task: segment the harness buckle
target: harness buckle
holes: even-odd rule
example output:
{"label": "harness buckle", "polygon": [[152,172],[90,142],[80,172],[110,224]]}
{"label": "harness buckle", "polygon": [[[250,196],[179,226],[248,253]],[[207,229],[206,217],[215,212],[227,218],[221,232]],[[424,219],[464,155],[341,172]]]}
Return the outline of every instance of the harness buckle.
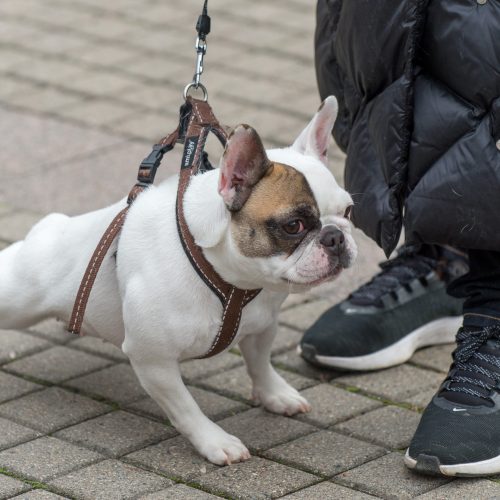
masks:
{"label": "harness buckle", "polygon": [[165,153],[164,146],[159,144],[155,144],[152,150],[146,158],[144,158],[140,165],[140,169],[156,169],[160,164]]}

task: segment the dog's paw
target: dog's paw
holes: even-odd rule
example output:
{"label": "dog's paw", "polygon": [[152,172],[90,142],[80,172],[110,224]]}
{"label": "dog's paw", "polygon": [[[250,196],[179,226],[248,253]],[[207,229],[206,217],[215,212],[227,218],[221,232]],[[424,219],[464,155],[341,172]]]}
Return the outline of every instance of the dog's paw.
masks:
{"label": "dog's paw", "polygon": [[227,433],[217,426],[214,426],[208,433],[198,439],[197,442],[193,442],[199,453],[211,462],[218,465],[229,465],[247,460],[251,457],[250,453],[243,443],[236,437]]}
{"label": "dog's paw", "polygon": [[306,413],[311,411],[311,407],[307,400],[299,394],[299,392],[288,384],[280,384],[280,387],[273,390],[254,390],[254,399],[259,402],[268,410],[272,412],[287,416],[291,416],[300,413]]}

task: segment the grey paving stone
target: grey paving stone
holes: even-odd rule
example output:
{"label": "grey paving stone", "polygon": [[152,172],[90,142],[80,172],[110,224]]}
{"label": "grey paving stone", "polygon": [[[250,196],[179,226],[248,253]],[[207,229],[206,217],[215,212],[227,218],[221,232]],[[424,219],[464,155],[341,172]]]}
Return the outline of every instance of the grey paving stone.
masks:
{"label": "grey paving stone", "polygon": [[0,330],[0,364],[12,361],[22,356],[50,347],[51,344],[45,340],[37,338],[27,333],[11,330]]}
{"label": "grey paving stone", "polygon": [[433,396],[436,394],[437,390],[433,388],[431,388],[424,391],[420,392],[415,395],[411,397],[406,399],[405,402],[410,403],[416,409],[424,409],[430,402]]}
{"label": "grey paving stone", "polygon": [[281,323],[301,331],[306,330],[324,311],[332,306],[332,302],[325,300],[316,300],[281,312],[279,318],[280,323]]}
{"label": "grey paving stone", "polygon": [[66,86],[73,90],[94,96],[114,96],[121,95],[126,88],[134,87],[134,81],[124,76],[107,71],[105,67],[99,71],[85,76],[81,79],[74,79]]}
{"label": "grey paving stone", "polygon": [[103,404],[93,400],[56,387],[52,387],[0,405],[0,415],[45,433],[49,433],[61,428],[101,414],[110,410],[109,406]]}
{"label": "grey paving stone", "polygon": [[57,489],[68,493],[77,498],[92,500],[114,500],[136,498],[140,495],[163,488],[174,483],[168,479],[124,463],[114,460],[107,460],[76,471],[52,481],[50,485]]}
{"label": "grey paving stone", "polygon": [[340,430],[352,436],[370,441],[380,445],[395,449],[407,448],[415,432],[420,419],[421,415],[412,411],[398,407],[390,406],[386,406],[334,426],[334,430]]}
{"label": "grey paving stone", "polygon": [[[104,207],[126,196],[134,182],[137,174],[137,166],[151,149],[150,142],[145,145],[137,142],[128,141],[123,137],[115,138],[115,146],[103,147],[86,156],[77,150],[73,152],[74,158],[67,162],[56,161],[49,165],[37,165],[29,174],[12,177],[12,182],[7,193],[0,185],[0,199],[4,199],[15,206],[24,206],[42,213],[57,212],[74,215]],[[164,178],[168,169],[167,161],[158,174],[157,183]],[[96,179],[101,178],[102,172],[106,172],[106,178],[113,182],[99,182],[99,189],[96,189]],[[35,146],[40,139],[40,132],[34,140]],[[178,170],[178,162],[170,170]],[[40,183],[40,176],[43,176],[44,182]],[[70,145],[62,145],[63,149]],[[65,334],[71,339],[71,334]]]}
{"label": "grey paving stone", "polygon": [[326,427],[381,406],[382,403],[364,396],[338,388],[330,384],[324,383],[304,390],[300,393],[311,403],[312,410],[310,413],[302,414],[295,416],[296,419],[314,424],[322,427]]}
{"label": "grey paving stone", "polygon": [[75,340],[75,335],[68,333],[65,323],[54,318],[51,318],[29,328],[30,334],[42,338],[50,340],[52,342],[60,344],[65,344]]}
{"label": "grey paving stone", "polygon": [[31,489],[31,486],[21,481],[8,476],[4,475],[0,473],[0,499],[6,499],[11,498],[20,493],[27,490]]}
{"label": "grey paving stone", "polygon": [[6,204],[0,202],[0,217],[1,217],[13,211],[13,208]]}
{"label": "grey paving stone", "polygon": [[0,240],[0,251],[8,247],[9,245],[9,243],[5,242]]}
{"label": "grey paving stone", "polygon": [[31,61],[30,57],[21,53],[16,49],[5,47],[0,48],[0,60],[2,61],[0,64],[0,70],[3,71],[7,70],[12,67],[18,65],[23,62],[25,63]]}
{"label": "grey paving stone", "polygon": [[382,457],[353,469],[342,473],[335,477],[334,480],[349,487],[363,491],[384,498],[388,498],[388,492],[391,498],[413,498],[418,495],[436,488],[444,484],[450,480],[447,479],[415,474],[410,471],[404,466],[403,459],[403,455],[399,453],[391,453]]}
{"label": "grey paving stone", "polygon": [[380,447],[330,431],[319,431],[273,448],[264,453],[266,457],[309,472],[318,475],[329,477],[354,467],[385,454],[385,450]]}
{"label": "grey paving stone", "polygon": [[23,81],[13,75],[12,77],[6,79],[0,90],[0,99],[6,103],[10,106],[14,98],[15,100],[16,95],[20,93],[25,93],[34,92],[40,89],[40,85]]}
{"label": "grey paving stone", "polygon": [[280,325],[277,332],[276,336],[273,342],[272,349],[272,354],[275,355],[290,349],[295,349],[299,343],[302,337],[302,333],[295,330],[282,325]]}
{"label": "grey paving stone", "polygon": [[336,376],[338,376],[338,372],[324,368],[314,366],[306,362],[294,349],[285,352],[272,358],[274,365],[282,368],[296,372],[305,377],[312,378],[324,382],[331,380]]}
{"label": "grey paving stone", "polygon": [[196,481],[214,493],[224,494],[236,499],[262,499],[277,498],[296,490],[310,485],[318,481],[317,477],[302,471],[274,462],[257,457],[253,457],[245,462],[221,468],[202,477]]}
{"label": "grey paving stone", "polygon": [[438,388],[444,377],[440,374],[405,364],[392,368],[375,372],[358,374],[352,374],[343,376],[336,379],[335,382],[359,388],[369,393],[375,394],[393,401],[404,401],[408,398],[428,388]]}
{"label": "grey paving stone", "polygon": [[[198,384],[210,390],[215,390],[230,397],[241,398],[249,402],[251,401],[251,395],[252,387],[251,380],[248,375],[245,366],[240,366],[229,370],[223,371],[206,378],[198,380]],[[295,373],[278,369],[278,373],[297,390],[301,390],[316,384],[316,381],[304,377]]]}
{"label": "grey paving stone", "polygon": [[246,446],[252,451],[262,451],[282,443],[314,432],[316,428],[308,424],[289,418],[274,414],[260,408],[255,408],[238,415],[224,419],[218,423],[226,431],[239,437]]}
{"label": "grey paving stone", "polygon": [[9,420],[0,417],[0,427],[1,431],[0,436],[0,449],[5,449],[35,438],[42,435],[38,432],[15,423]]}
{"label": "grey paving stone", "polygon": [[125,49],[118,46],[110,46],[94,43],[96,44],[90,44],[84,49],[79,51],[76,55],[78,59],[86,63],[101,65],[108,67],[115,65],[119,65],[126,64],[127,61],[131,61],[136,59],[138,53],[134,53],[130,48]]}
{"label": "grey paving stone", "polygon": [[[165,92],[165,86],[161,85],[147,84],[142,83],[132,88],[127,90],[120,96],[120,100],[130,103],[138,107],[148,109],[153,111],[166,110],[166,115],[164,118],[163,128],[167,125],[167,121],[172,120],[173,125],[175,117],[171,117],[179,105],[178,96],[172,93]],[[140,61],[135,60],[133,66],[127,68],[127,72],[137,74],[146,69],[151,62],[157,62],[159,66],[159,72],[164,71],[172,76],[170,72],[170,61],[168,67],[160,68],[162,66],[166,66],[161,63],[162,57],[147,57]],[[177,61],[172,61],[172,70],[175,71],[174,66],[177,66]],[[221,119],[219,108],[217,112],[218,119]],[[180,67],[185,68],[184,62]],[[155,76],[159,76],[158,72]]]}
{"label": "grey paving stone", "polygon": [[285,500],[316,500],[320,499],[331,500],[367,500],[375,498],[373,496],[335,484],[334,483],[325,481],[325,482],[320,483],[298,491],[289,495],[282,497]]}
{"label": "grey paving stone", "polygon": [[[199,405],[204,414],[212,420],[218,420],[225,417],[236,414],[250,407],[242,403],[196,387],[188,386],[190,392]],[[161,421],[166,421],[168,420],[165,414],[153,399],[149,397],[131,404],[126,407],[148,416],[152,416]]]}
{"label": "grey paving stone", "polygon": [[193,488],[183,484],[179,484],[170,488],[150,494],[140,498],[140,500],[213,500],[221,498],[197,489]]}
{"label": "grey paving stone", "polygon": [[70,387],[76,388],[90,394],[102,397],[120,404],[126,404],[145,397],[146,393],[142,388],[133,370],[129,365],[123,364],[119,364],[82,377],[81,376],[65,383]]}
{"label": "grey paving stone", "polygon": [[63,499],[67,498],[48,491],[41,489],[35,489],[37,490],[32,490],[28,492],[15,497],[14,498],[18,500],[54,500]]}
{"label": "grey paving stone", "polygon": [[126,461],[166,475],[173,479],[179,479],[185,481],[192,481],[212,470],[217,467],[210,463],[200,456],[191,444],[183,436],[178,436],[130,454],[125,457]]}
{"label": "grey paving stone", "polygon": [[50,479],[68,472],[74,469],[97,461],[102,458],[99,454],[60,440],[52,437],[43,437],[0,452],[0,467],[8,470],[32,480],[45,482]]}
{"label": "grey paving stone", "polygon": [[83,100],[82,96],[65,92],[61,90],[56,90],[49,87],[37,87],[39,88],[27,89],[9,97],[9,105],[19,106],[33,111],[48,112],[56,110],[64,106],[74,105],[81,102]]}
{"label": "grey paving stone", "polygon": [[[289,294],[283,303],[281,310],[284,311],[293,307],[304,304],[308,302],[312,302],[318,300],[318,297],[311,292],[305,292],[307,293],[295,294]],[[303,334],[302,332],[298,332],[301,338]]]}
{"label": "grey paving stone", "polygon": [[10,242],[15,242],[23,239],[29,231],[40,219],[40,215],[31,213],[26,211],[17,211],[17,212],[6,215],[0,218],[0,238]]}
{"label": "grey paving stone", "polygon": [[[146,110],[136,111],[136,115],[129,114],[128,116],[122,119],[113,121],[108,127],[117,133],[125,134],[128,137],[146,140],[154,143],[161,139],[172,127],[171,125],[178,117],[169,113],[167,107],[167,113],[159,113]],[[140,114],[141,119],[138,119],[137,114]],[[178,165],[179,161],[174,163]]]}
{"label": "grey paving stone", "polygon": [[11,68],[11,72],[18,76],[27,77],[41,83],[59,83],[56,78],[67,79],[81,76],[81,72],[77,66],[67,62],[50,59],[46,59],[42,60],[36,60],[27,67],[24,63]]}
{"label": "grey paving stone", "polygon": [[416,497],[423,500],[442,500],[457,499],[490,500],[500,498],[500,484],[496,482],[482,479],[475,480],[471,479],[459,479]]}
{"label": "grey paving stone", "polygon": [[160,441],[177,434],[175,429],[139,416],[122,411],[115,411],[81,423],[57,432],[55,436],[95,450],[106,455],[117,457],[156,442]]}
{"label": "grey paving stone", "polygon": [[43,389],[43,386],[31,382],[15,376],[0,371],[0,403],[2,403],[10,400],[30,393],[39,390]]}
{"label": "grey paving stone", "polygon": [[204,379],[216,373],[230,369],[234,367],[243,365],[243,359],[239,356],[228,352],[224,352],[212,358],[191,360],[181,363],[181,370],[184,380],[191,382],[202,377]]}
{"label": "grey paving stone", "polygon": [[[54,111],[56,115],[89,125],[100,126],[104,126],[116,121],[120,121],[126,117],[132,115],[132,110],[128,106],[113,102],[106,99],[94,99],[82,102],[62,107]],[[72,87],[71,90],[77,90]]]}
{"label": "grey paving stone", "polygon": [[128,361],[128,357],[119,348],[108,342],[103,341],[102,339],[88,336],[80,337],[75,340],[71,341],[70,346],[72,348],[78,349],[89,353],[105,357],[117,361]]}
{"label": "grey paving stone", "polygon": [[425,368],[430,368],[445,373],[447,373],[452,362],[452,358],[451,354],[457,345],[453,343],[454,344],[448,344],[421,349],[414,354],[410,361]]}
{"label": "grey paving stone", "polygon": [[15,374],[32,377],[41,380],[53,383],[56,383],[85,374],[110,365],[112,361],[83,352],[78,351],[64,346],[56,346],[3,366],[4,370]]}

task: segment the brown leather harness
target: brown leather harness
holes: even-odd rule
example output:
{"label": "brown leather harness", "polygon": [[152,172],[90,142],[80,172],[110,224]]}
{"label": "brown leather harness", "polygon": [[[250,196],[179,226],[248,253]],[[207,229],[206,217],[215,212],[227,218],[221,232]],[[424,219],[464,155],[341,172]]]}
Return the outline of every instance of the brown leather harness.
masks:
{"label": "brown leather harness", "polygon": [[223,306],[221,325],[209,350],[199,358],[204,358],[216,355],[231,345],[237,333],[241,318],[243,307],[258,295],[261,290],[244,290],[227,283],[215,270],[205,257],[201,248],[196,244],[185,220],[183,200],[192,175],[199,175],[211,168],[204,149],[209,132],[214,133],[224,147],[227,142],[227,134],[214,115],[208,102],[187,96],[185,104],[181,107],[179,125],[175,131],[156,144],[149,156],[144,159],[139,168],[137,182],[130,192],[126,207],[117,214],[102,237],[95,250],[88,265],[78,291],[68,329],[72,333],[81,335],[83,320],[90,294],[101,265],[108,251],[124,224],[128,210],[138,195],[153,183],[158,168],[164,155],[175,147],[176,142],[184,144],[184,148],[179,179],[176,204],[176,214],[178,233],[187,257],[200,277],[219,299]]}

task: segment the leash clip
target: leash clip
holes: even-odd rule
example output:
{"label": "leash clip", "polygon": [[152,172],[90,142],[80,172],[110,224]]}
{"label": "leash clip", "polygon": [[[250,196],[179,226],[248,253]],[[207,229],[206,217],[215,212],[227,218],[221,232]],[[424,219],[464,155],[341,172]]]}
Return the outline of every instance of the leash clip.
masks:
{"label": "leash clip", "polygon": [[186,99],[191,89],[199,90],[200,88],[203,93],[203,99],[205,103],[208,99],[208,93],[206,88],[200,82],[204,67],[204,57],[207,51],[207,45],[206,36],[210,33],[211,23],[210,17],[207,12],[207,0],[205,0],[202,12],[198,19],[196,27],[198,34],[195,45],[197,55],[196,62],[195,71],[192,82],[187,85],[184,90],[184,99]]}
{"label": "leash clip", "polygon": [[203,72],[204,67],[203,65],[204,61],[204,57],[207,51],[207,44],[206,39],[202,38],[198,35],[195,46],[197,54],[195,74],[194,73],[193,82],[197,89],[200,84],[200,79]]}

